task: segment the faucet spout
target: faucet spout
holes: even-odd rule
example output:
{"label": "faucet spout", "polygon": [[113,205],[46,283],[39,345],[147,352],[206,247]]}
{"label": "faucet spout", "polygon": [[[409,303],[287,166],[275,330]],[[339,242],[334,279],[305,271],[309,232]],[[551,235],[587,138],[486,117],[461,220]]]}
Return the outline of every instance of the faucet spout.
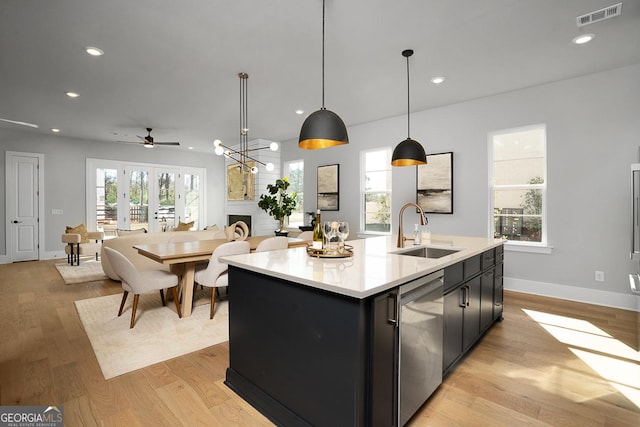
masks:
{"label": "faucet spout", "polygon": [[417,209],[421,225],[426,225],[426,221],[424,212],[422,208],[418,204],[410,202],[402,206],[399,215],[399,223],[398,221],[399,226],[398,230],[397,247],[399,248],[403,248],[405,239],[403,231],[403,216],[405,209],[412,206]]}

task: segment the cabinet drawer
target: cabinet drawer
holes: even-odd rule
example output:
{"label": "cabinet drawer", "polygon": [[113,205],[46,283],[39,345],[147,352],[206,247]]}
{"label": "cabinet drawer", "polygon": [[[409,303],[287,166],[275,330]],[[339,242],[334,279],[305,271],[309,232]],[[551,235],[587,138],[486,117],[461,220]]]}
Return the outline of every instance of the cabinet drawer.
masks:
{"label": "cabinet drawer", "polygon": [[468,279],[478,274],[481,270],[481,254],[480,254],[463,261],[464,265],[464,280]]}
{"label": "cabinet drawer", "polygon": [[503,262],[504,256],[504,245],[501,245],[495,248],[495,262],[498,263]]}
{"label": "cabinet drawer", "polygon": [[482,254],[482,270],[485,270],[495,264],[495,253],[493,249],[486,251]]}

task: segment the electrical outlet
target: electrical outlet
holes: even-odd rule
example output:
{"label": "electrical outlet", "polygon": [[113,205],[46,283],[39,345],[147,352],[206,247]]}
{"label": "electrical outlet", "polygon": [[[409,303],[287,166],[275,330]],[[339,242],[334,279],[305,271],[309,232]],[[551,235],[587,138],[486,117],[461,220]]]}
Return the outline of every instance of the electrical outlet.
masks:
{"label": "electrical outlet", "polygon": [[604,282],[605,280],[605,276],[603,271],[595,271],[595,280],[599,282]]}

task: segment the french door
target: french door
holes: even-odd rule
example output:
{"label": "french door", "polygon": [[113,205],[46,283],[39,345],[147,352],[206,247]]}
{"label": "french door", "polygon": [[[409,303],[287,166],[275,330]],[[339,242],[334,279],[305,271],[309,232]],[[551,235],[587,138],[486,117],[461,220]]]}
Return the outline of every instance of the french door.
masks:
{"label": "french door", "polygon": [[87,192],[87,200],[88,224],[95,224],[96,229],[105,231],[107,237],[116,235],[118,230],[134,230],[143,228],[151,232],[164,230],[175,227],[181,222],[194,222],[193,229],[203,228],[204,224],[204,189],[201,185],[204,180],[205,169],[195,168],[184,168],[168,166],[119,162],[95,159],[87,159],[87,176],[95,178],[95,182],[88,185]]}

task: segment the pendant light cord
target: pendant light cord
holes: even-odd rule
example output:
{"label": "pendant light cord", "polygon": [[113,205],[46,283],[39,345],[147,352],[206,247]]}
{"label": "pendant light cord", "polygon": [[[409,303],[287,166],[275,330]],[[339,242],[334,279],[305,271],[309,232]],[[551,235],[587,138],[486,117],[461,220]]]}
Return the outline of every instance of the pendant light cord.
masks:
{"label": "pendant light cord", "polygon": [[409,65],[409,56],[406,56],[407,70],[407,129],[408,139],[410,139],[410,86]]}
{"label": "pendant light cord", "polygon": [[323,4],[322,27],[322,109],[325,110],[325,75],[325,0],[323,0]]}

